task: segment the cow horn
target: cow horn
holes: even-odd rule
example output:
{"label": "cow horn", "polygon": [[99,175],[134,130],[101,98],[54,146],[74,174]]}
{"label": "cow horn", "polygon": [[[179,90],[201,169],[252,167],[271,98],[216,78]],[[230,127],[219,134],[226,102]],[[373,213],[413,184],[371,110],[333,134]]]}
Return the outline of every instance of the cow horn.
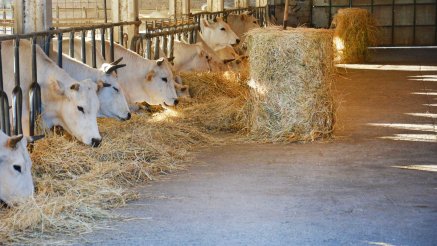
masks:
{"label": "cow horn", "polygon": [[117,65],[123,58],[124,57],[120,57],[120,58],[116,60],[109,64],[112,65]]}
{"label": "cow horn", "polygon": [[25,138],[27,138],[27,142],[29,143],[33,143],[45,137],[45,135],[37,135],[35,136],[29,136]]}
{"label": "cow horn", "polygon": [[160,57],[162,58],[160,58],[157,60],[156,61],[157,65],[160,66],[161,66],[164,61],[164,58]]}
{"label": "cow horn", "polygon": [[235,58],[231,59],[227,59],[223,60],[224,64],[231,63],[229,62],[235,61]]}
{"label": "cow horn", "polygon": [[16,146],[18,142],[20,142],[23,137],[24,136],[20,134],[20,135],[10,137],[9,139],[8,137],[7,143],[7,147],[12,148],[10,149],[14,149]]}
{"label": "cow horn", "polygon": [[110,74],[114,71],[116,71],[116,69],[121,68],[126,66],[126,64],[122,64],[112,65],[111,63],[111,67],[110,65],[106,70],[105,68],[105,72],[106,74]]}

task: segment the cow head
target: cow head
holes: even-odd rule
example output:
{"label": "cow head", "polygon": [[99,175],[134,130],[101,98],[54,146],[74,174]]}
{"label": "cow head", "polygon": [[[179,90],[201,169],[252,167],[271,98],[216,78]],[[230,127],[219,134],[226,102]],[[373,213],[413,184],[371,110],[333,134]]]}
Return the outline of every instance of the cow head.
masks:
{"label": "cow head", "polygon": [[175,83],[173,73],[170,64],[163,58],[159,58],[161,59],[155,60],[155,64],[153,64],[153,69],[148,72],[145,77],[145,83],[143,83],[144,87],[144,91],[149,95],[149,99],[148,103],[151,105],[175,106],[179,103],[175,89]]}
{"label": "cow head", "polygon": [[200,24],[202,35],[205,40],[210,47],[214,49],[218,47],[229,45],[237,45],[240,41],[239,37],[238,37],[226,22],[224,22],[222,18],[218,17],[214,22],[210,22],[205,19],[201,19]]}
{"label": "cow head", "polygon": [[0,200],[11,206],[16,203],[23,201],[33,195],[34,190],[33,179],[32,181],[31,170],[32,164],[26,147],[27,143],[26,139],[22,135],[10,137],[0,131]]}
{"label": "cow head", "polygon": [[79,82],[75,81],[71,83],[63,83],[55,79],[50,79],[50,93],[52,97],[57,97],[53,103],[57,103],[56,110],[58,112],[49,112],[56,114],[56,119],[53,120],[54,124],[62,126],[66,131],[85,144],[90,145],[94,147],[98,147],[102,139],[99,132],[97,124],[97,115],[99,108],[99,99],[96,93],[98,88],[98,87],[95,83],[88,79]]}
{"label": "cow head", "polygon": [[125,64],[117,64],[122,60],[120,59],[111,63],[103,63],[100,69],[102,72],[99,79],[98,84],[98,90],[97,94],[99,98],[100,105],[100,109],[98,115],[100,117],[109,117],[118,119],[123,121],[131,119],[131,114],[126,99],[118,81],[116,69],[126,66]]}

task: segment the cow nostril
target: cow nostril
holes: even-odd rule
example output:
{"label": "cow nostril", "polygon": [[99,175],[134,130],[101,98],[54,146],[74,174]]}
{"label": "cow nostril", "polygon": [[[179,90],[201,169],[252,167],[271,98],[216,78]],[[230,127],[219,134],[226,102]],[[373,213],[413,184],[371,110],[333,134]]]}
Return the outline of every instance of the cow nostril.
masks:
{"label": "cow nostril", "polygon": [[131,119],[131,113],[128,113],[126,119],[127,120]]}
{"label": "cow nostril", "polygon": [[236,43],[239,44],[240,43],[240,39],[236,39]]}
{"label": "cow nostril", "polygon": [[179,100],[177,99],[174,100],[174,105],[176,106],[179,102]]}
{"label": "cow nostril", "polygon": [[91,142],[92,147],[98,147],[100,144],[102,140],[102,139],[93,138],[92,137]]}

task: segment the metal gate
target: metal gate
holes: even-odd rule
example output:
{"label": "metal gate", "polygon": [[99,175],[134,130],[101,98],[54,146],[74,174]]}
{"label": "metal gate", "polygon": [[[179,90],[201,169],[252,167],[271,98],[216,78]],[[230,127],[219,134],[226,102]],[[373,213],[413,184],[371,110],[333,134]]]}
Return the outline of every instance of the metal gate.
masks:
{"label": "metal gate", "polygon": [[381,35],[380,46],[418,46],[437,45],[437,0],[313,0],[311,18],[311,24],[315,27],[329,28],[332,19],[339,9],[352,7],[368,9],[374,15],[381,30]]}

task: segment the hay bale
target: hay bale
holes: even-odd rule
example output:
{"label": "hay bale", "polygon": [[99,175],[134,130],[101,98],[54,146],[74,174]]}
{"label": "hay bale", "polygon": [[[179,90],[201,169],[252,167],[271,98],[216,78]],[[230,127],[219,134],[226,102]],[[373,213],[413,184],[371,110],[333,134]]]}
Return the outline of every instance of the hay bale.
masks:
{"label": "hay bale", "polygon": [[283,31],[277,28],[254,29],[248,33],[249,41],[248,50],[251,79],[249,83],[251,90],[251,95],[248,105],[250,109],[250,131],[254,138],[271,142],[286,141],[311,141],[321,137],[327,137],[332,133],[334,121],[334,107],[331,92],[331,84],[333,77],[333,64],[332,31],[319,29],[299,28]]}
{"label": "hay bale", "polygon": [[340,9],[332,21],[331,27],[335,27],[334,38],[334,46],[336,51],[335,62],[340,63],[355,63],[364,62],[368,56],[367,47],[377,45],[378,41],[378,29],[376,26],[376,21],[369,11],[365,9],[353,8],[349,8],[347,9]]}

